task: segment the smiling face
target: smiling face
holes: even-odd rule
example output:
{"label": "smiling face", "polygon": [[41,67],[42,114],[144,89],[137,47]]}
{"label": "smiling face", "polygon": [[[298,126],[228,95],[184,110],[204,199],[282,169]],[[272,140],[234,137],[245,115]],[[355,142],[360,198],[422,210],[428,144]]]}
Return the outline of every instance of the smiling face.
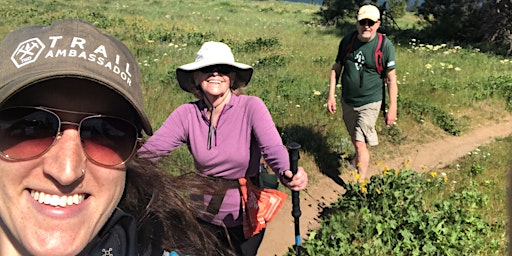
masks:
{"label": "smiling face", "polygon": [[204,93],[208,96],[217,96],[222,95],[232,86],[235,76],[234,69],[217,71],[214,67],[206,70],[201,70],[194,72],[194,79],[197,85],[199,84]]}
{"label": "smiling face", "polygon": [[[89,161],[84,153],[76,126],[63,126],[61,136],[46,153],[34,159],[21,161],[13,161],[0,157],[0,255],[77,255],[96,235],[106,222],[116,207],[123,193],[125,181],[125,170],[123,165],[115,168],[101,167]],[[44,106],[81,112],[106,114],[126,119],[133,120],[130,106],[117,94],[102,86],[93,85],[88,81],[76,79],[59,79],[45,82],[28,88],[8,101],[9,106]],[[69,114],[64,115],[58,114],[62,121],[78,122],[85,116]],[[85,174],[81,173],[84,168]]]}

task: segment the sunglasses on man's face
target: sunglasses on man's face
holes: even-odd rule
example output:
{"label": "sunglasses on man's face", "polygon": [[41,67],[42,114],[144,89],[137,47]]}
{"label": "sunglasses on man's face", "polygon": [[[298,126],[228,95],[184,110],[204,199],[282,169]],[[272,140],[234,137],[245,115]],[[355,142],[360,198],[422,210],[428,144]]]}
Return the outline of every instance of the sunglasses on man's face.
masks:
{"label": "sunglasses on man's face", "polygon": [[201,72],[207,74],[212,74],[216,72],[220,74],[227,75],[234,71],[234,69],[232,66],[228,65],[214,65],[210,66],[204,67],[198,70]]}
{"label": "sunglasses on man's face", "polygon": [[37,158],[47,152],[58,139],[62,133],[62,125],[69,125],[78,127],[82,148],[87,158],[96,164],[106,167],[113,167],[123,164],[134,154],[139,140],[137,135],[138,131],[134,124],[126,120],[115,117],[103,115],[91,115],[84,118],[78,123],[62,121],[54,111],[64,113],[85,114],[69,111],[39,107],[13,107],[0,110],[0,154],[4,159],[19,161]]}
{"label": "sunglasses on man's face", "polygon": [[376,22],[372,20],[368,19],[362,19],[364,20],[360,20],[358,21],[359,25],[364,26],[368,25],[369,27],[373,26]]}

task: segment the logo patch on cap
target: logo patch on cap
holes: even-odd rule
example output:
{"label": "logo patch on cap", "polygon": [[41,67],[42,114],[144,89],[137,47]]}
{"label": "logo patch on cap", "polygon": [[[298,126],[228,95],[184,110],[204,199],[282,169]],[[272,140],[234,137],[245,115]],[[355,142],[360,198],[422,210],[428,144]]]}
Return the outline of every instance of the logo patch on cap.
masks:
{"label": "logo patch on cap", "polygon": [[[84,38],[73,36],[67,36],[61,35],[59,36],[49,36],[48,41],[48,50],[45,50],[46,46],[40,38],[33,38],[20,43],[11,57],[12,62],[19,68],[36,62],[41,54],[43,54],[41,61],[45,61],[44,65],[49,65],[58,70],[58,66],[80,62],[84,62],[86,66],[92,64],[102,67],[98,70],[98,74],[102,74],[110,78],[114,77],[118,77],[129,86],[132,86],[132,75],[130,71],[131,66],[129,60],[123,60],[120,54],[109,52],[111,48],[101,44],[90,43]],[[114,76],[107,75],[112,72]],[[47,39],[43,38],[44,42]]]}
{"label": "logo patch on cap", "polygon": [[44,49],[45,49],[45,45],[37,38],[33,38],[20,43],[11,57],[12,62],[19,68],[25,65],[35,62]]}

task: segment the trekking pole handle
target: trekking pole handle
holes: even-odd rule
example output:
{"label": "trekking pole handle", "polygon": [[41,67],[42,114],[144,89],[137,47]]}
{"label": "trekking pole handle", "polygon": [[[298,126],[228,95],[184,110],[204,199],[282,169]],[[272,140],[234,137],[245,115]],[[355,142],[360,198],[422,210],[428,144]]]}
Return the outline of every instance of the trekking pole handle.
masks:
{"label": "trekking pole handle", "polygon": [[[295,142],[293,142],[288,145],[289,151],[290,169],[294,175],[297,173],[298,169],[298,161],[300,157],[299,154],[300,145]],[[292,191],[292,215],[294,218],[298,218],[301,216],[300,203],[299,195],[299,191]]]}
{"label": "trekking pole handle", "polygon": [[293,142],[288,145],[289,150],[290,170],[293,174],[294,175],[297,173],[298,169],[298,161],[300,157],[299,154],[300,144],[296,143],[297,142]]}

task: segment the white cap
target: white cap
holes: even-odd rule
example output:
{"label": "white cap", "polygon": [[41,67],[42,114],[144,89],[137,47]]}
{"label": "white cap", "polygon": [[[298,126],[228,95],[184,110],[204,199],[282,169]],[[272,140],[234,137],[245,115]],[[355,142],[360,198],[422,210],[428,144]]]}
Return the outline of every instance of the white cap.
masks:
{"label": "white cap", "polygon": [[367,4],[368,5],[364,5],[359,9],[357,17],[357,20],[369,19],[374,21],[378,21],[380,18],[380,12],[378,8],[377,7],[373,5]]}

